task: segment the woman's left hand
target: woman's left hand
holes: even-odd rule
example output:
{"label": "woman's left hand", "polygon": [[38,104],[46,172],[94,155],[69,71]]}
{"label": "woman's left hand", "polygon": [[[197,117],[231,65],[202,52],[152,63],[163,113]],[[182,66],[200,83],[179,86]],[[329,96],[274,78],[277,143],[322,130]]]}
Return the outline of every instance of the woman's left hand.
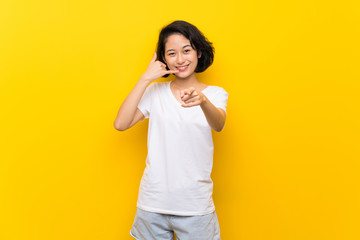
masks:
{"label": "woman's left hand", "polygon": [[183,90],[181,90],[180,95],[181,99],[185,104],[180,105],[183,107],[191,107],[199,105],[206,101],[206,96],[200,91],[199,91],[193,87],[190,87],[190,88]]}

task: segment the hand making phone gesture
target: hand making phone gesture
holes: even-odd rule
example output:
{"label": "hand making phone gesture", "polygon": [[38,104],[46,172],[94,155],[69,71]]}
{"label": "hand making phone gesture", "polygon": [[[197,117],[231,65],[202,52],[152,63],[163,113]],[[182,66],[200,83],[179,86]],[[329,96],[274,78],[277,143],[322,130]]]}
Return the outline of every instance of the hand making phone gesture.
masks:
{"label": "hand making phone gesture", "polygon": [[147,70],[146,71],[143,75],[149,82],[153,81],[167,74],[177,73],[180,71],[178,70],[167,70],[166,68],[166,64],[165,64],[158,60],[156,60],[157,56],[156,52],[154,52],[154,55],[151,61],[148,66]]}

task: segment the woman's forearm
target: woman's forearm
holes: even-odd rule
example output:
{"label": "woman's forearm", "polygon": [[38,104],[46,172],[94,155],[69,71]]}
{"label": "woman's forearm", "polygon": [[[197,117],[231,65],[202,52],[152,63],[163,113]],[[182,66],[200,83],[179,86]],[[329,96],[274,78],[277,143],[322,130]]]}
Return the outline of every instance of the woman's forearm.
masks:
{"label": "woman's forearm", "polygon": [[224,127],[225,123],[226,115],[224,110],[221,110],[213,105],[205,96],[205,101],[203,101],[200,105],[201,109],[202,109],[207,120],[211,128],[218,132],[220,132]]}
{"label": "woman's forearm", "polygon": [[148,66],[147,70],[145,72],[141,77],[133,89],[129,94],[122,104],[119,110],[116,118],[114,122],[114,127],[120,131],[125,130],[129,128],[136,114],[137,107],[148,85],[153,81],[167,74],[176,73],[180,70],[167,70],[165,64],[158,60],[156,60],[157,56],[156,52],[154,52],[154,55]]}
{"label": "woman's forearm", "polygon": [[138,105],[147,87],[147,86],[152,82],[143,76],[142,76],[136,84],[132,90],[123,102],[119,110],[115,120],[114,123],[114,127],[119,130],[125,130],[129,127],[131,123],[134,118],[137,108]]}

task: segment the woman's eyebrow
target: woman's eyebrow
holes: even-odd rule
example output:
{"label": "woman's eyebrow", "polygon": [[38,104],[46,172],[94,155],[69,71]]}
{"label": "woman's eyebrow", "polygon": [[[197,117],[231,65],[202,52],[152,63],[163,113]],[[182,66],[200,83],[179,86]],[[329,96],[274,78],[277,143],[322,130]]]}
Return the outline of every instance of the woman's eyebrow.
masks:
{"label": "woman's eyebrow", "polygon": [[[183,48],[187,47],[191,47],[192,46],[188,44],[188,45],[183,46]],[[169,49],[165,52],[172,51],[176,51],[173,49]]]}

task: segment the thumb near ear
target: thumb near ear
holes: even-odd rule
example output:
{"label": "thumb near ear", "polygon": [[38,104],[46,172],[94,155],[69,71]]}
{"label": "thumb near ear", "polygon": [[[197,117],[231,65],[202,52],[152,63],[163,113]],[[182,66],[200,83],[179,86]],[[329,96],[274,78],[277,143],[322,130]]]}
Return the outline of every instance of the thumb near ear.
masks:
{"label": "thumb near ear", "polygon": [[154,55],[152,59],[152,62],[155,62],[156,60],[156,56],[157,58],[156,52],[154,52]]}

